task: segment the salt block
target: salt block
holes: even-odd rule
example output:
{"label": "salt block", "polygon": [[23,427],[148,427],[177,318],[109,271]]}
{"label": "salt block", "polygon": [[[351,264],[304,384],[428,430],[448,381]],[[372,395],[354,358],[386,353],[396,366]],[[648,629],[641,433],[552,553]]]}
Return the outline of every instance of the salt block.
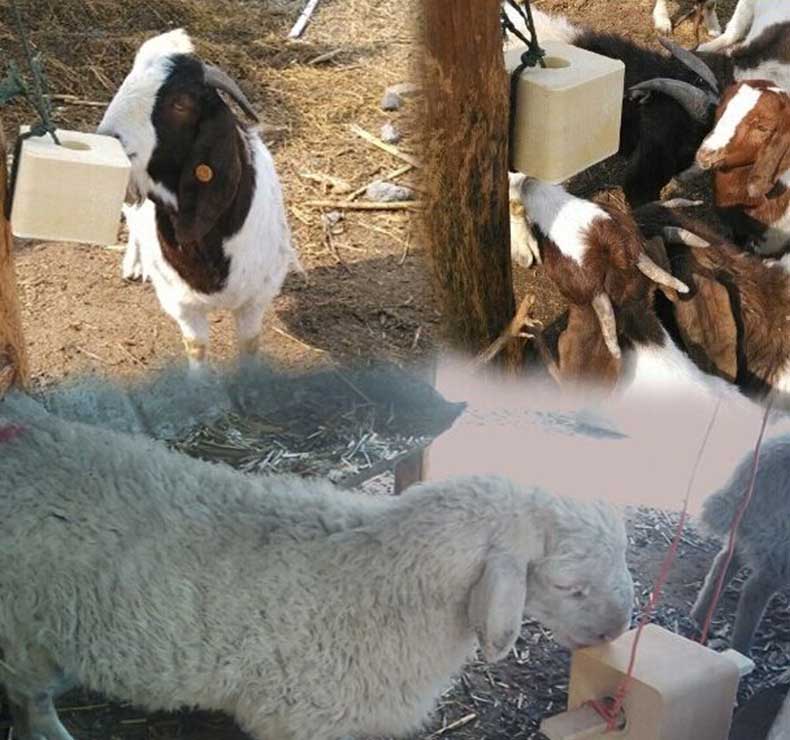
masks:
{"label": "salt block", "polygon": [[[623,63],[561,42],[546,41],[541,44],[546,52],[546,67],[529,67],[520,72],[515,101],[511,167],[525,174],[553,183],[561,182],[618,152],[625,68]],[[522,45],[505,51],[505,66],[510,75],[519,66],[521,55],[527,48]]]}
{"label": "salt block", "polygon": [[569,690],[568,713],[544,720],[540,729],[550,740],[575,740],[582,737],[594,740],[626,739],[631,740],[727,740],[739,681],[739,667],[732,659],[655,625],[647,625],[640,640],[630,689],[624,702],[625,727],[610,733],[601,730],[599,722],[592,730],[568,731],[567,714],[575,714],[588,701],[613,697],[626,674],[636,630],[630,631],[611,643],[576,651],[572,658]]}
{"label": "salt block", "polygon": [[[11,226],[13,234],[19,237],[106,245],[115,243],[131,165],[119,142],[111,137],[58,129],[59,146],[47,135],[25,139],[22,144],[11,213]],[[22,127],[20,132],[26,132],[29,127]]]}

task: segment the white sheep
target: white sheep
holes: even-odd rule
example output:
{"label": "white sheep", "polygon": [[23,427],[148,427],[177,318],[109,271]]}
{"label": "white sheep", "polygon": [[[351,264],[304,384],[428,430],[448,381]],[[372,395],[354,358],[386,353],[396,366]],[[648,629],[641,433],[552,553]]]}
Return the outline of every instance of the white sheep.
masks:
{"label": "white sheep", "polygon": [[124,278],[150,277],[163,310],[178,323],[192,367],[201,367],[206,357],[209,338],[208,314],[224,308],[233,312],[240,349],[244,354],[257,352],[262,319],[291,269],[301,269],[293,247],[280,185],[271,156],[257,131],[241,124],[217,92],[226,91],[251,118],[256,116],[238,85],[221,70],[203,63],[195,56],[191,39],[181,28],[153,38],[141,45],[131,70],[107,108],[97,132],[118,138],[132,164],[125,214],[131,231],[123,268]]}
{"label": "white sheep", "polygon": [[622,522],[609,506],[560,499],[538,489],[522,490],[499,477],[471,477],[414,486],[401,496],[376,498],[339,490],[324,482],[287,477],[258,478],[182,456],[146,439],[44,416],[27,419],[0,437],[0,680],[6,686],[20,740],[73,740],[58,720],[52,699],[74,684],[156,711],[190,706],[227,712],[257,740],[318,740],[350,735],[400,735],[418,728],[448,680],[480,646],[485,660],[502,659],[518,638],[524,612],[551,628],[558,642],[572,648],[614,638],[628,627],[634,590],[625,560],[626,538]]}

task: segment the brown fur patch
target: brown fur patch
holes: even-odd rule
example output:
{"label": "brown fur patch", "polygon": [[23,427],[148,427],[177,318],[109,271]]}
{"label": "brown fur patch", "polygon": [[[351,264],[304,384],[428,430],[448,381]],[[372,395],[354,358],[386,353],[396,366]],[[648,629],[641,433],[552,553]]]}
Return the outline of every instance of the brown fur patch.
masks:
{"label": "brown fur patch", "polygon": [[590,305],[573,305],[569,308],[566,328],[560,335],[557,343],[558,365],[563,381],[592,383],[605,388],[613,388],[619,378],[621,369],[621,361],[613,357],[605,345],[598,320]]}
{"label": "brown fur patch", "polygon": [[[635,211],[636,219],[645,234],[649,236],[660,234],[662,226],[671,225],[686,228],[709,241],[710,247],[702,249],[667,244],[667,250],[674,275],[692,288],[691,293],[672,306],[672,318],[677,322],[676,306],[689,301],[714,301],[713,306],[693,309],[697,313],[715,318],[722,305],[721,292],[710,291],[700,296],[696,276],[714,282],[726,291],[737,333],[736,348],[737,367],[736,382],[744,390],[763,393],[771,384],[790,359],[790,277],[780,265],[767,265],[760,258],[742,251],[713,230],[678,211],[655,206],[648,206]],[[717,358],[706,355],[707,367],[729,366],[722,358],[721,349],[713,353]],[[723,339],[732,328],[720,327],[716,330]],[[692,356],[705,370],[704,363]]]}

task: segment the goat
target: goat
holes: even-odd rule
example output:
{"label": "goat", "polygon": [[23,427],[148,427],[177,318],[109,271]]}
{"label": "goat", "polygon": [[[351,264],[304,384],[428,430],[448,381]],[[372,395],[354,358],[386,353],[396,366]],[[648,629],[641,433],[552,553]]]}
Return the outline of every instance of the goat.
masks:
{"label": "goat", "polygon": [[139,48],[131,70],[112,99],[96,131],[119,139],[132,164],[127,202],[135,208],[125,210],[133,226],[123,273],[132,278],[144,264],[163,310],[178,323],[192,368],[200,367],[206,359],[209,337],[208,313],[225,308],[233,312],[240,349],[244,354],[257,351],[263,314],[278,293],[289,270],[300,266],[293,248],[280,185],[271,155],[257,132],[241,124],[217,92],[227,92],[248,116],[256,120],[253,109],[236,83],[218,68],[203,63],[195,56],[191,40],[181,28],[147,40]]}
{"label": "goat", "polygon": [[53,697],[75,684],[153,710],[194,706],[231,713],[245,731],[258,740],[318,740],[350,735],[398,736],[418,728],[446,682],[480,646],[484,660],[500,660],[518,639],[524,612],[551,628],[560,644],[573,648],[612,639],[629,627],[634,587],[624,559],[627,543],[622,520],[610,506],[562,499],[535,488],[524,490],[499,477],[476,476],[416,485],[399,497],[370,497],[340,490],[325,482],[285,476],[255,477],[183,456],[151,440],[45,416],[26,419],[3,438],[0,473],[0,679],[6,688],[21,739],[72,740],[55,713]]}
{"label": "goat", "polygon": [[527,219],[531,224],[547,274],[571,305],[591,305],[599,321],[606,345],[614,358],[620,357],[612,300],[619,304],[631,300],[635,290],[641,290],[641,281],[633,278],[640,273],[661,284],[684,293],[688,288],[654,263],[644,250],[644,242],[632,219],[626,214],[571,195],[559,185],[554,185],[526,176],[521,183],[519,191]]}
{"label": "goat", "polygon": [[704,529],[725,543],[713,562],[691,612],[692,618],[701,625],[710,610],[719,579],[723,576],[725,586],[743,566],[749,567],[751,573],[741,589],[731,643],[733,648],[745,655],[749,653],[756,630],[769,601],[778,590],[790,583],[790,468],[790,437],[781,436],[765,443],[761,451],[752,499],[737,529],[735,554],[725,572],[728,551],[727,540],[735,514],[749,487],[752,475],[753,453],[744,457],[725,486],[704,500],[701,518]]}
{"label": "goat", "polygon": [[738,82],[726,90],[717,109],[715,127],[702,143],[696,157],[699,168],[713,171],[715,203],[722,217],[731,227],[737,241],[751,241],[754,251],[763,255],[772,255],[784,251],[790,244],[790,94],[765,81]]}
{"label": "goat", "polygon": [[[702,13],[697,19],[703,21],[709,36],[716,37],[721,33],[721,29],[716,12],[716,8],[717,0],[696,0],[696,4],[701,7],[697,9]],[[655,29],[659,32],[665,34],[671,34],[673,30],[673,24],[668,11],[667,0],[656,0],[652,13],[653,20]]]}
{"label": "goat", "polygon": [[[664,326],[702,369],[716,374],[738,385],[748,396],[760,397],[774,390],[782,407],[790,402],[790,336],[786,329],[790,308],[790,272],[782,262],[767,262],[756,256],[745,252],[703,223],[663,204],[650,204],[634,211],[634,217],[642,233],[648,238],[666,236],[667,263],[672,273],[690,287],[690,292],[671,303],[659,295],[656,299],[656,309]],[[677,229],[695,235],[706,247],[672,238],[672,231]]]}
{"label": "goat", "polygon": [[[628,202],[635,207],[658,199],[662,188],[675,176],[691,168],[700,144],[711,128],[713,112],[707,105],[700,106],[698,98],[703,92],[695,87],[699,82],[699,72],[691,69],[676,57],[662,54],[619,35],[599,32],[570,23],[566,17],[552,16],[533,8],[532,13],[539,39],[565,42],[604,56],[621,60],[625,66],[625,94],[621,125],[619,154],[627,159],[623,187]],[[737,79],[753,79],[757,73],[764,77],[769,62],[773,71],[771,78],[781,86],[790,87],[790,50],[784,37],[777,33],[777,24],[766,26],[763,33],[732,55],[716,53],[700,54],[712,71],[719,87],[723,89]],[[645,88],[638,86],[657,77],[688,84],[671,88],[666,84]],[[506,7],[514,24],[523,29],[523,19]],[[689,91],[697,89],[698,96]]]}
{"label": "goat", "polygon": [[[701,52],[718,52],[724,50],[742,40],[747,46],[761,36],[766,29],[771,29],[771,33],[779,35],[786,34],[788,29],[786,24],[790,23],[790,10],[785,3],[774,0],[739,0],[733,13],[724,31],[716,38],[699,46],[697,50]],[[767,76],[764,71],[757,71],[757,78]]]}

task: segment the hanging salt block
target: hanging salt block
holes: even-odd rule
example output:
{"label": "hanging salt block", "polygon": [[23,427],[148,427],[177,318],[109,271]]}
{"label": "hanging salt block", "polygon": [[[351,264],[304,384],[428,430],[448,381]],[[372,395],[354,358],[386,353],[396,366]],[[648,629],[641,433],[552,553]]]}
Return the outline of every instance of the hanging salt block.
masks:
{"label": "hanging salt block", "polygon": [[[60,147],[47,135],[25,139],[22,144],[11,212],[11,226],[13,234],[18,237],[105,245],[115,243],[130,170],[130,163],[120,144],[115,138],[87,133],[57,130]],[[19,130],[23,133],[30,127],[23,127]]]}
{"label": "hanging salt block", "polygon": [[[515,100],[511,166],[522,173],[550,182],[559,183],[618,152],[625,68],[623,63],[561,42],[546,41],[541,44],[545,51],[546,68],[536,67],[525,68],[520,74]],[[505,65],[510,75],[519,65],[524,45],[505,51]]]}
{"label": "hanging salt block", "polygon": [[727,654],[721,654],[655,625],[648,625],[644,630],[638,646],[633,678],[623,705],[625,723],[622,728],[607,733],[605,724],[585,703],[613,696],[626,675],[632,646],[637,630],[630,631],[611,643],[576,651],[572,657],[568,707],[570,711],[542,721],[541,732],[551,740],[613,740],[727,740],[741,672],[747,669]]}

